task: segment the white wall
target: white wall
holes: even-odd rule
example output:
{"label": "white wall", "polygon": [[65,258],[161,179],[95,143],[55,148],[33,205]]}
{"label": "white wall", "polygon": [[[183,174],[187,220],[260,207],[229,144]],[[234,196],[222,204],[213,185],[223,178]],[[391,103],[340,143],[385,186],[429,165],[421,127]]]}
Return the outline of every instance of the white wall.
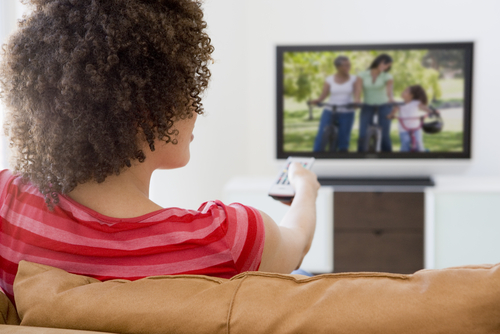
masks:
{"label": "white wall", "polygon": [[[5,43],[9,35],[16,28],[17,19],[21,17],[26,8],[26,6],[15,0],[0,0],[0,45]],[[8,168],[8,162],[9,156],[8,146],[6,138],[3,134],[3,127],[0,127],[0,170],[3,169]],[[4,109],[3,103],[0,102],[0,124],[3,124],[3,119]]]}
{"label": "white wall", "polygon": [[[320,0],[206,0],[205,11],[216,52],[217,63],[212,67],[213,80],[206,98],[208,117],[199,122],[193,147],[193,160],[184,171],[171,172],[167,171],[157,172],[154,179],[158,184],[153,187],[153,199],[162,204],[177,203],[191,207],[197,206],[201,201],[220,197],[224,182],[234,175],[260,175],[273,176],[277,169],[275,157],[275,45],[433,42],[460,41],[475,41],[473,103],[473,159],[465,163],[435,162],[342,161],[326,165],[338,175],[359,174],[418,174],[445,175],[450,173],[469,176],[500,176],[500,149],[496,143],[500,120],[500,114],[497,110],[500,72],[498,61],[500,54],[500,21],[497,17],[500,10],[500,0],[438,0],[423,0],[416,2],[393,0],[356,0],[342,1]],[[171,194],[163,193],[162,181],[173,189]],[[324,169],[325,164],[316,164]]]}

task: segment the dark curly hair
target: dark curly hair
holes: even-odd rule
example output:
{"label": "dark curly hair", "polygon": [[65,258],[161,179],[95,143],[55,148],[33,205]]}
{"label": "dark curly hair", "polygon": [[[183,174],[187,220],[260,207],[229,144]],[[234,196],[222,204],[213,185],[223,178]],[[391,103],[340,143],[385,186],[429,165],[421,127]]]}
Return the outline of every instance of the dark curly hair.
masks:
{"label": "dark curly hair", "polygon": [[[373,69],[378,68],[378,67],[381,63],[388,64],[392,64],[394,62],[393,61],[392,57],[387,54],[382,54],[378,56],[372,61],[372,62],[369,68],[369,69]],[[385,70],[385,72],[389,72],[391,70],[392,66],[392,65]]]}
{"label": "dark curly hair", "polygon": [[414,100],[416,100],[420,101],[423,105],[427,105],[428,103],[428,99],[427,95],[425,91],[421,85],[413,85],[409,87],[410,94],[411,94]]}
{"label": "dark curly hair", "polygon": [[49,206],[58,202],[58,193],[69,193],[79,184],[94,180],[98,183],[130,166],[132,160],[144,162],[143,144],[146,140],[153,151],[155,138],[175,145],[177,132],[173,126],[177,120],[193,117],[193,112],[203,113],[201,94],[207,87],[211,75],[207,65],[212,59],[213,46],[207,34],[200,1],[192,0],[30,0],[31,12],[20,21],[18,29],[4,46],[0,66],[0,93],[9,111],[4,125],[13,153],[13,167],[15,172],[39,188]]}

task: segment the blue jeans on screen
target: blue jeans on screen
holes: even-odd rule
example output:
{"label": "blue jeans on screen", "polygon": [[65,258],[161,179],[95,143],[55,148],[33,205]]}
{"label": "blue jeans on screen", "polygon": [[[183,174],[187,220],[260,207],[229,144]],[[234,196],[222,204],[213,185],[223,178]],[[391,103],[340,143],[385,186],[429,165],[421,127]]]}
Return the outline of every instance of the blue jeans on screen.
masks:
{"label": "blue jeans on screen", "polygon": [[325,151],[327,144],[326,139],[323,135],[327,127],[337,121],[338,131],[338,135],[336,148],[333,151],[341,150],[346,151],[348,150],[349,146],[352,128],[354,121],[354,111],[344,112],[336,112],[335,114],[331,111],[327,109],[324,109],[321,117],[319,126],[313,149],[314,152],[321,152]]}
{"label": "blue jeans on screen", "polygon": [[360,115],[359,133],[358,146],[358,152],[364,152],[364,145],[365,143],[367,130],[369,125],[373,125],[373,119],[378,107],[378,125],[382,128],[381,149],[382,152],[392,152],[392,144],[390,134],[391,120],[387,119],[387,115],[392,111],[392,105],[384,104],[379,106],[365,105],[362,107]]}
{"label": "blue jeans on screen", "polygon": [[[404,132],[399,132],[400,139],[401,143],[401,147],[400,151],[403,152],[410,152],[412,147],[412,139],[410,133],[411,132],[406,131]],[[414,131],[414,134],[416,143],[416,150],[414,151],[421,152],[425,151],[423,144],[422,135],[422,131],[423,130],[419,129]]]}

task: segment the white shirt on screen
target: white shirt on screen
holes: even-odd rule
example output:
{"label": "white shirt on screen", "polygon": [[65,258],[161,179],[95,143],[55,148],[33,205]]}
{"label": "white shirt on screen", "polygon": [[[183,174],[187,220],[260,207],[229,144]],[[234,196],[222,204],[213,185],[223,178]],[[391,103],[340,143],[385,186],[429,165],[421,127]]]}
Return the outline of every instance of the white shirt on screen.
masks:
{"label": "white shirt on screen", "polygon": [[406,103],[399,107],[399,113],[400,121],[398,122],[399,128],[399,132],[407,132],[406,129],[411,130],[415,130],[420,128],[421,122],[420,118],[422,114],[419,110],[420,101],[416,100],[412,100],[411,102]]}
{"label": "white shirt on screen", "polygon": [[[354,75],[350,75],[349,79],[345,82],[341,84],[335,82],[334,74],[326,78],[325,82],[329,84],[330,88],[330,97],[327,104],[345,105],[353,102],[354,84],[357,77]],[[340,112],[346,112],[353,111],[352,109],[338,108],[337,111]],[[330,110],[333,108],[327,107],[325,108]]]}

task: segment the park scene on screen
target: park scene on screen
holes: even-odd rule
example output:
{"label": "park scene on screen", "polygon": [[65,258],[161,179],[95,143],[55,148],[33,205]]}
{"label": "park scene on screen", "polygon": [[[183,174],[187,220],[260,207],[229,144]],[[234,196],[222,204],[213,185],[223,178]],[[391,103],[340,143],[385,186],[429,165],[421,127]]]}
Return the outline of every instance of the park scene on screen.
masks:
{"label": "park scene on screen", "polygon": [[334,155],[371,152],[417,154],[424,155],[430,153],[460,153],[464,151],[464,132],[468,126],[465,115],[466,73],[466,56],[464,48],[395,49],[380,50],[285,51],[282,55],[282,151],[286,153],[301,152],[329,152]]}

